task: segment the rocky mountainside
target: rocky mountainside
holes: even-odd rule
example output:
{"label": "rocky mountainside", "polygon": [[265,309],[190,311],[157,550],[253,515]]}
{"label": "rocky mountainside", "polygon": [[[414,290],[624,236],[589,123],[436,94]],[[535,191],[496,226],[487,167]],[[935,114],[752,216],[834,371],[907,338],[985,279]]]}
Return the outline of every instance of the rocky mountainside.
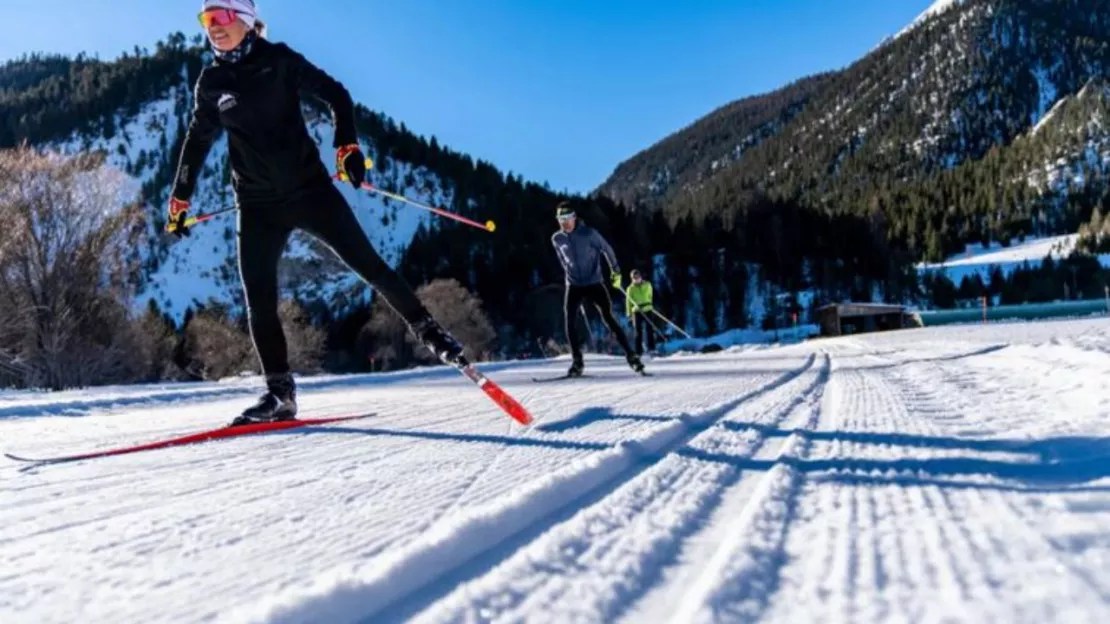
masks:
{"label": "rocky mountainside", "polygon": [[[151,232],[145,251],[142,295],[134,304],[140,310],[154,300],[161,310],[180,320],[189,308],[215,303],[241,310],[241,294],[237,272],[234,212],[194,228],[192,237],[179,241],[160,233],[166,201],[192,105],[192,89],[201,68],[210,58],[201,40],[177,34],[158,44],[154,51],[138,49],[112,61],[33,54],[0,66],[0,149],[26,142],[37,147],[65,152],[100,151],[107,153],[109,164],[139,181],[150,218]],[[439,145],[435,138],[419,137],[384,115],[358,105],[356,113],[361,144],[376,165],[368,175],[373,184],[417,200],[469,214],[481,212],[481,207],[458,192],[491,167]],[[285,295],[308,302],[319,301],[333,313],[368,302],[370,290],[312,239],[298,235],[292,240],[283,259],[282,277]],[[434,231],[438,224],[425,212],[341,185],[371,240],[391,264],[397,264],[418,230]],[[233,206],[226,136],[221,136],[209,155],[192,203],[197,212],[210,212]],[[334,169],[331,119],[320,102],[305,101],[304,113],[327,166]]]}
{"label": "rocky mountainside", "polygon": [[905,29],[844,70],[803,79],[773,94],[741,100],[717,111],[622,163],[597,191],[620,202],[662,208],[673,217],[728,212],[742,206],[753,191],[794,199],[812,208],[885,220],[889,234],[917,256],[938,256],[977,239],[1005,241],[1017,236],[1073,230],[1090,215],[1093,205],[1068,202],[1068,194],[1084,189],[1099,196],[1105,188],[1107,130],[1099,113],[1100,81],[1110,67],[1110,1],[1094,0],[941,0]]}
{"label": "rocky mountainside", "polygon": [[[625,271],[638,267],[654,282],[658,309],[687,331],[702,336],[737,327],[780,327],[807,318],[814,307],[844,299],[916,302],[954,301],[954,287],[920,280],[914,263],[962,251],[964,242],[1003,243],[1024,235],[1070,232],[1108,210],[1106,125],[1109,0],[944,0],[851,67],[797,80],[778,91],[729,104],[621,164],[597,193],[574,199],[579,213],[611,241]],[[192,239],[176,242],[161,234],[165,202],[192,101],[191,88],[208,55],[200,40],[177,34],[150,50],[137,50],[114,61],[35,55],[0,65],[0,148],[27,143],[69,151],[100,150],[139,183],[150,219],[138,310],[152,302],[176,319],[211,301],[241,313],[233,212],[195,229]],[[498,226],[493,234],[341,186],[376,246],[414,285],[452,278],[478,297],[496,332],[498,351],[505,355],[541,354],[540,344],[564,343],[561,270],[551,247],[554,205],[565,197],[419,135],[381,113],[356,107],[360,143],[375,162],[373,184]],[[295,238],[283,259],[283,293],[301,301],[354,368],[365,365],[355,348],[371,314],[371,291],[309,238]],[[232,203],[224,139],[210,154],[194,203],[200,211],[216,210]],[[307,100],[304,112],[326,164],[333,167],[330,118],[321,107]],[[1072,292],[1096,287],[1098,267],[1070,275],[1079,282]],[[1008,284],[1008,302],[1032,296],[1029,287]],[[1055,288],[1043,288],[1035,297],[1054,297]]]}

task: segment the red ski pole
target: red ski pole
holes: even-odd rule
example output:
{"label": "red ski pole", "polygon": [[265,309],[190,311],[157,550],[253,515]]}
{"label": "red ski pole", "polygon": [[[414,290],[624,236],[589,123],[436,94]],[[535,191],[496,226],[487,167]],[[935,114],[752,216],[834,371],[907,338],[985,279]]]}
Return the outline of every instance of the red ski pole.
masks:
{"label": "red ski pole", "polygon": [[496,226],[493,220],[487,220],[485,224],[480,223],[444,209],[417,202],[401,195],[378,188],[365,181],[361,186],[365,190],[379,194],[437,214],[471,226],[491,232],[495,231]]}
{"label": "red ski pole", "polygon": [[[368,182],[363,182],[361,188],[368,191],[417,207],[471,226],[491,232],[495,231],[496,225],[491,219],[483,224],[449,211],[412,200],[402,195],[381,189]],[[340,181],[347,181],[346,176],[341,173],[333,175],[333,179]],[[373,165],[372,159],[366,158],[367,170],[372,169]]]}

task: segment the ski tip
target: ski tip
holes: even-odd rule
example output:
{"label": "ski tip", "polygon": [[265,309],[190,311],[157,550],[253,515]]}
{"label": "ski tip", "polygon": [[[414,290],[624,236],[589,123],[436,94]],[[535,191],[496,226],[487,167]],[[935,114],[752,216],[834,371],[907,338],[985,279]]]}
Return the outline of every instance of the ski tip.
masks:
{"label": "ski tip", "polygon": [[46,459],[29,458],[9,453],[4,453],[4,457],[17,462],[36,464],[43,464],[52,463],[52,460]]}

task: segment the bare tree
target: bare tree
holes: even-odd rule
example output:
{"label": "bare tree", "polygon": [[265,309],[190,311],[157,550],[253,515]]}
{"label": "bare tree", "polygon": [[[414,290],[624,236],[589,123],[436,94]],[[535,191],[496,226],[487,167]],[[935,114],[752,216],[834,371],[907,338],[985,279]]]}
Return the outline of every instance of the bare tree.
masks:
{"label": "bare tree", "polygon": [[370,319],[362,329],[360,340],[371,345],[368,352],[375,362],[374,366],[375,370],[391,370],[402,366],[413,360],[413,343],[406,340],[406,327],[399,315],[378,296],[374,301]]}
{"label": "bare tree", "polygon": [[[428,310],[464,347],[464,354],[473,361],[488,359],[496,341],[496,333],[482,308],[482,301],[455,279],[437,279],[417,289],[416,294]],[[435,362],[435,357],[408,332],[399,316],[379,299],[375,303],[371,319],[362,330],[372,338],[375,348],[372,355],[387,369],[402,365],[411,359],[426,363]]]}
{"label": "bare tree", "polygon": [[249,335],[234,322],[225,306],[213,305],[197,313],[184,329],[184,367],[192,377],[208,380],[215,380],[247,372],[260,372],[260,367]]}
{"label": "bare tree", "polygon": [[105,166],[102,154],[83,154],[72,156],[38,153],[26,147],[12,150],[0,150],[0,384],[57,389],[126,380],[133,372],[128,357],[130,316],[125,303],[130,300],[138,266],[137,245],[146,228],[135,185],[121,173]]}
{"label": "bare tree", "polygon": [[289,364],[292,371],[303,374],[320,372],[326,349],[326,334],[321,328],[313,326],[305,309],[296,300],[286,299],[279,304],[279,312],[287,342]]}
{"label": "bare tree", "polygon": [[[466,357],[474,361],[488,359],[496,340],[496,333],[482,308],[482,301],[455,279],[438,279],[418,288],[417,294],[429,311],[465,348]],[[417,351],[418,357],[425,361],[434,361],[434,356],[426,349],[422,348]],[[410,334],[409,340],[415,342]]]}
{"label": "bare tree", "polygon": [[152,299],[145,313],[130,324],[129,360],[133,369],[133,381],[145,382],[168,380],[185,380],[188,376],[174,363],[174,356],[178,340],[174,325],[158,309]]}

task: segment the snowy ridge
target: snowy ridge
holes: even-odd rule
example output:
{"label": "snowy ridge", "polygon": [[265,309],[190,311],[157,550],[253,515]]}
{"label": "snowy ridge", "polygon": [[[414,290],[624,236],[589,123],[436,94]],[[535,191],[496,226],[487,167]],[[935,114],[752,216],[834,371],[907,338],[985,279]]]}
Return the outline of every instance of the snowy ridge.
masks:
{"label": "snowy ridge", "polygon": [[[150,299],[179,321],[188,307],[213,301],[237,306],[241,298],[236,252],[236,216],[231,212],[192,229],[191,237],[164,245],[155,243],[143,258],[157,257],[157,268],[149,276],[133,307],[141,311]],[[113,126],[117,129],[112,137],[77,134],[48,147],[64,152],[103,150],[108,156],[107,165],[120,170],[141,183],[149,183],[160,173],[171,177],[179,156],[170,149],[188,123],[192,105],[192,93],[183,68],[180,81],[161,98],[146,103],[135,116],[116,115]],[[369,289],[327,250],[311,242],[309,237],[298,232],[292,237],[283,258],[282,289],[287,296],[326,299],[336,310],[369,299]],[[426,213],[336,182],[373,244],[392,267],[396,265],[421,223],[434,225]],[[435,205],[450,204],[454,192],[425,169],[390,159],[389,170],[369,170],[367,179],[374,185]],[[192,201],[193,213],[212,212],[235,205],[230,183],[226,136],[221,133],[204,164]],[[331,173],[336,172],[330,120],[305,109],[310,132],[320,147],[322,161]],[[169,187],[161,189],[148,206],[149,214],[164,214]],[[367,156],[378,161],[374,145],[365,139],[360,141]],[[326,270],[297,270],[298,265],[322,263]],[[150,236],[170,242],[168,235],[152,231]]]}
{"label": "snowy ridge", "polygon": [[1051,121],[1060,109],[1070,98],[1070,96],[1065,96],[1057,101],[1048,112],[1039,119],[1033,127],[1030,133],[1034,135],[1038,133],[1041,129]]}
{"label": "snowy ridge", "polygon": [[[936,328],[854,336],[758,351],[653,360],[651,380],[637,379],[618,358],[587,357],[588,378],[536,388],[528,379],[561,370],[566,361],[508,362],[489,367],[496,379],[533,409],[541,423],[529,431],[516,429],[483,396],[444,367],[380,376],[332,378],[304,387],[302,412],[318,416],[372,409],[377,415],[348,425],[317,427],[85,462],[37,467],[0,461],[0,552],[7,566],[0,578],[0,612],[6,621],[282,622],[663,621],[687,622],[913,621],[1101,622],[1109,599],[1110,417],[1110,325],[1100,320]],[[43,454],[145,441],[210,427],[251,399],[240,395],[212,395],[181,403],[122,405],[89,390],[82,418],[36,415],[0,420],[7,451]],[[33,410],[42,393],[3,393],[5,407]],[[141,396],[140,388],[116,388],[112,393]]]}
{"label": "snowy ridge", "polygon": [[[980,244],[967,245],[964,253],[956,255],[941,263],[920,263],[916,266],[919,272],[942,272],[957,285],[967,276],[978,274],[984,281],[989,280],[990,272],[997,266],[1006,276],[1025,264],[1035,268],[1046,258],[1060,259],[1065,258],[1072,254],[1078,241],[1078,233],[1041,238],[1029,238],[1022,242],[1012,241],[1009,247],[1004,247],[996,242],[986,249]],[[1110,267],[1110,253],[1098,256],[1103,266]]]}
{"label": "snowy ridge", "polygon": [[1040,156],[1039,160],[1032,163],[1022,181],[1043,194],[1065,194],[1071,186],[1083,186],[1095,170],[1104,174],[1110,171],[1110,86],[1100,80],[1090,80],[1076,94],[1062,97],[1048,114],[1044,116],[1028,135],[1017,140],[1024,147],[1033,136],[1050,136],[1057,148]]}
{"label": "snowy ridge", "polygon": [[965,0],[936,0],[908,25],[893,36],[893,39],[900,37],[923,24],[933,17],[941,14],[949,10],[962,4]]}

